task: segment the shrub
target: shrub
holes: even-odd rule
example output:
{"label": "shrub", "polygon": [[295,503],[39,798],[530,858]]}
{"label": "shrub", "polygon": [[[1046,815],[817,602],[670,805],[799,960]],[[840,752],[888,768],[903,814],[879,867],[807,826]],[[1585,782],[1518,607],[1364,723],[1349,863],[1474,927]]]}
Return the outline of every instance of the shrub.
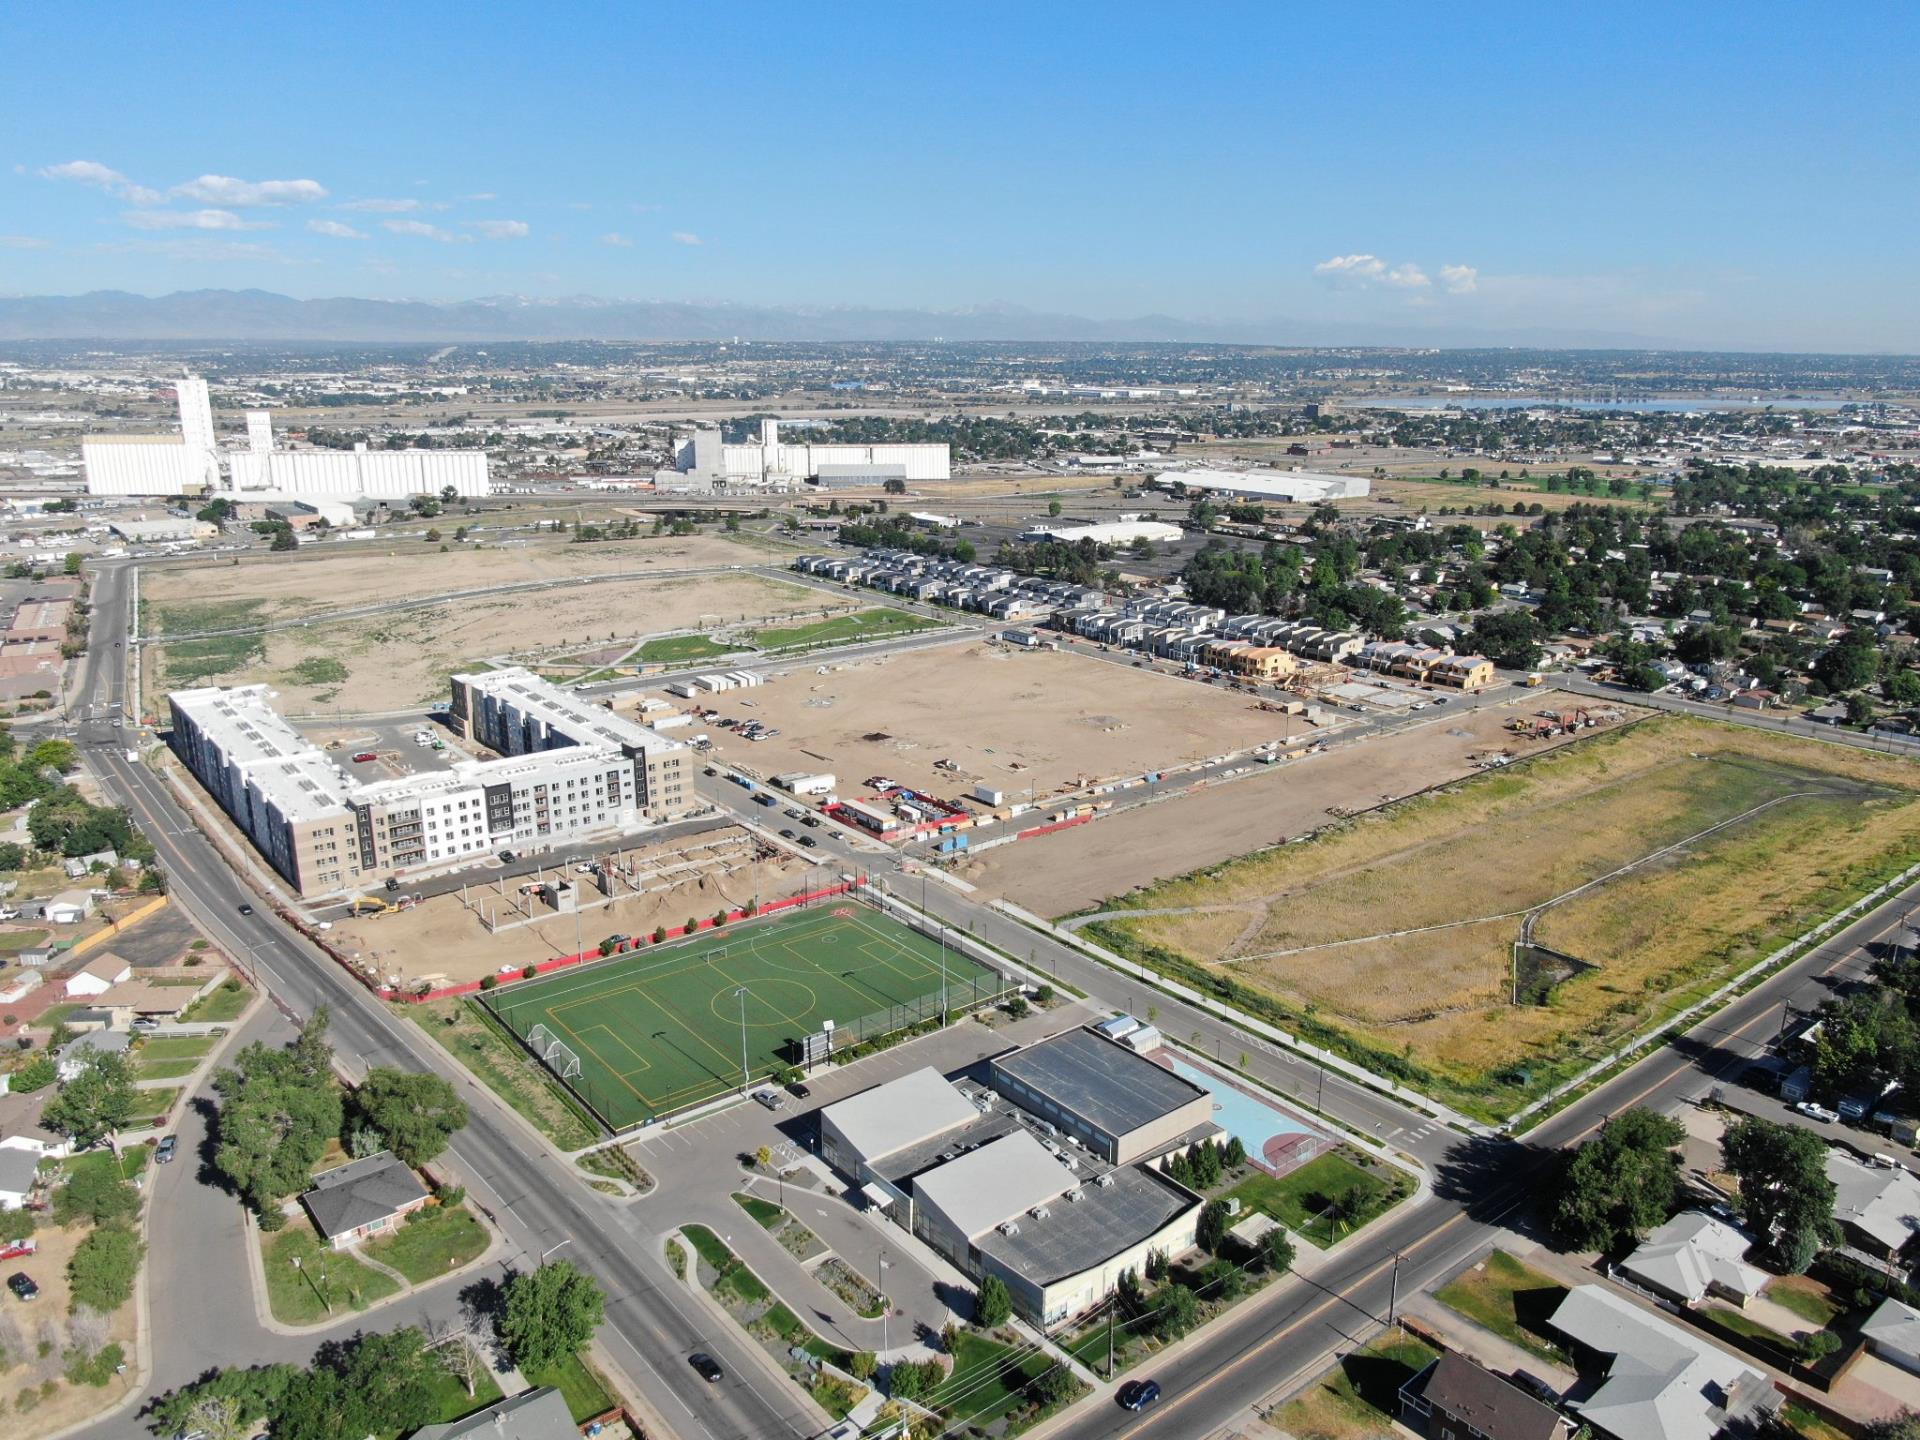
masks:
{"label": "shrub", "polygon": [[1043,983],[1036,987],[1033,998],[1038,1003],[1044,1005],[1051,1003],[1055,996],[1055,991],[1053,985]]}
{"label": "shrub", "polygon": [[479,983],[482,991],[490,991],[497,987],[499,983],[498,976],[490,974],[483,977]]}
{"label": "shrub", "polygon": [[530,980],[536,977],[537,973],[537,967],[533,964],[528,964],[522,968],[520,973],[522,979]]}
{"label": "shrub", "polygon": [[848,1366],[849,1373],[862,1382],[871,1382],[877,1368],[877,1358],[874,1352],[862,1351],[853,1354],[850,1358]]}
{"label": "shrub", "polygon": [[63,1356],[66,1362],[65,1377],[70,1383],[101,1387],[109,1383],[118,1367],[124,1363],[124,1353],[121,1346],[117,1342],[108,1344],[90,1356],[78,1348],[70,1349]]}
{"label": "shrub", "polygon": [[712,924],[714,928],[719,928],[725,925],[728,920],[728,913],[724,908],[715,913],[712,919]]}
{"label": "shrub", "polygon": [[653,943],[657,944],[665,942],[668,937],[668,931],[664,924],[657,926],[652,936]]}

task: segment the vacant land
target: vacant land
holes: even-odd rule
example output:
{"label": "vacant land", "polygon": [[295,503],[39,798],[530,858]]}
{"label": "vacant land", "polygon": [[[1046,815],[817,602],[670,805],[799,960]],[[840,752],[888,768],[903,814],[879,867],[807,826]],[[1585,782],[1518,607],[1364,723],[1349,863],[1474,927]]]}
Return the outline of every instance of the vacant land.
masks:
{"label": "vacant land", "polygon": [[749,742],[717,728],[709,731],[728,760],[750,764],[763,773],[828,770],[839,776],[842,795],[860,792],[864,779],[878,774],[941,796],[961,796],[984,782],[1020,800],[1175,766],[1282,739],[1305,728],[1297,719],[1262,710],[1247,696],[1059,651],[1022,652],[982,642],[966,642],[788,674],[757,689],[719,694],[707,700],[725,716],[760,719],[783,732],[771,741]]}
{"label": "vacant land", "polygon": [[[319,617],[296,628],[163,645],[149,652],[152,699],[188,685],[270,683],[280,692],[278,707],[290,714],[373,711],[446,700],[448,676],[495,659],[524,658],[526,650],[579,647],[706,623],[762,619],[818,609],[818,595],[805,588],[752,575],[720,575],[619,581],[481,596],[340,621]],[[206,606],[158,606],[172,630]],[[268,613],[255,601],[252,617],[227,623],[262,624]],[[221,611],[236,609],[244,602],[224,602]]]}
{"label": "vacant land", "polygon": [[[706,919],[722,908],[739,909],[756,900],[764,903],[799,892],[820,871],[735,826],[723,826],[671,841],[622,849],[603,857],[623,872],[619,901],[571,915],[556,914],[531,892],[534,880],[472,884],[465,893],[436,896],[411,909],[339,922],[329,938],[333,947],[398,989],[438,988],[580,952],[613,933],[648,934],[661,925],[677,928],[691,918]],[[531,912],[537,922],[489,933],[488,918],[504,922]],[[588,900],[599,894],[592,878],[573,875]],[[641,894],[625,889],[628,878]]]}
{"label": "vacant land", "polygon": [[1327,824],[1337,808],[1362,809],[1474,773],[1469,756],[1503,751],[1529,756],[1564,741],[1516,741],[1502,728],[1508,718],[1558,704],[1554,692],[1535,692],[1501,705],[1469,710],[1456,704],[1442,720],[1395,734],[1348,744],[1336,738],[1330,751],[1044,837],[988,851],[958,871],[968,881],[1050,917],[1083,910],[1108,897],[1289,840]]}
{"label": "vacant land", "polygon": [[763,628],[750,633],[751,642],[762,651],[844,644],[882,639],[938,627],[938,623],[923,616],[882,607],[793,626]]}
{"label": "vacant land", "polygon": [[1257,1210],[1277,1220],[1318,1248],[1325,1248],[1372,1221],[1412,1192],[1413,1182],[1405,1173],[1343,1145],[1280,1178],[1257,1172],[1226,1193],[1246,1210]]}
{"label": "vacant land", "polygon": [[1273,1424],[1299,1440],[1387,1440],[1403,1432],[1396,1428],[1399,1389],[1437,1358],[1438,1352],[1402,1331],[1393,1330],[1343,1357],[1336,1366],[1272,1415]]}
{"label": "vacant land", "polygon": [[[1087,933],[1328,1041],[1484,1116],[1499,1118],[1626,1036],[1645,1028],[1920,856],[1920,768],[1901,760],[1681,717],[1663,717],[1609,733],[1321,831],[1308,843],[1274,848],[1124,897],[1117,908],[1167,913],[1095,923]],[[1513,1004],[1514,942],[1524,936],[1569,958],[1527,993],[1534,1003]]]}
{"label": "vacant land", "polygon": [[1497,1249],[1436,1292],[1437,1301],[1510,1342],[1550,1362],[1566,1365],[1567,1355],[1550,1339],[1549,1318],[1567,1292],[1564,1286],[1505,1252]]}

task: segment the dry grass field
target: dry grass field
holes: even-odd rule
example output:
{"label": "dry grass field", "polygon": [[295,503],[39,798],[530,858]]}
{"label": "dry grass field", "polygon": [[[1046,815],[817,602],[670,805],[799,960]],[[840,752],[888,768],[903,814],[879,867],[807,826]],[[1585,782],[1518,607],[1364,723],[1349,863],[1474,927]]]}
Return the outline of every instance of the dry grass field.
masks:
{"label": "dry grass field", "polygon": [[[824,598],[815,590],[746,573],[610,580],[570,587],[568,578],[652,570],[666,572],[710,565],[763,563],[758,553],[708,536],[613,545],[532,545],[519,549],[370,555],[352,551],[322,560],[162,570],[143,584],[143,624],[151,634],[265,625],[312,617],[297,627],[149,647],[144,672],[149,710],[170,690],[201,684],[271,683],[281,692],[280,707],[290,714],[373,712],[446,699],[446,677],[490,657],[594,645],[705,624],[778,619],[818,611]],[[549,588],[435,602],[446,592],[528,581],[555,581]],[[328,620],[327,612],[384,600],[415,600],[411,607],[356,619]]]}
{"label": "dry grass field", "polygon": [[762,774],[825,770],[837,775],[843,796],[862,792],[865,779],[878,775],[941,795],[962,795],[983,782],[1024,800],[1031,786],[1036,797],[1252,747],[1305,729],[1303,721],[1258,709],[1252,697],[1060,651],[1021,651],[972,640],[873,659],[792,671],[755,690],[724,693],[707,701],[724,716],[762,719],[782,732],[774,740],[751,742],[710,726],[717,751],[730,762],[749,764]]}
{"label": "dry grass field", "polygon": [[[1500,1117],[1571,1070],[1809,926],[1920,854],[1920,769],[1903,760],[1689,719],[1664,717],[1598,736],[1328,829],[1309,843],[1280,846],[1126,895],[1116,908],[1175,912],[1092,924],[1087,933],[1312,1031],[1477,1113]],[[1543,1004],[1510,1004],[1513,944],[1530,918],[1533,940],[1594,966],[1555,985]]]}

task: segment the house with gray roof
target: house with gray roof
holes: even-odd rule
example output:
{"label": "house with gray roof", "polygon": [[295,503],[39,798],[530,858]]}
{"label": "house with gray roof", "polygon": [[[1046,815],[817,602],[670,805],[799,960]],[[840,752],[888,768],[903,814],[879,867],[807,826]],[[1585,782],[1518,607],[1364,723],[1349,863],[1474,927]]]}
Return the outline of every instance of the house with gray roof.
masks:
{"label": "house with gray roof", "polygon": [[417,1175],[389,1151],[384,1151],[323,1173],[300,1198],[321,1235],[338,1251],[361,1240],[393,1230],[404,1217],[425,1205],[430,1197]]}
{"label": "house with gray roof", "polygon": [[1736,1227],[1701,1211],[1680,1214],[1655,1230],[1622,1262],[1621,1271],[1632,1281],[1666,1298],[1693,1306],[1710,1295],[1741,1305],[1762,1292],[1769,1276],[1743,1261],[1752,1240]]}
{"label": "house with gray roof", "polygon": [[581,1430],[574,1425],[563,1394],[552,1387],[541,1387],[498,1402],[457,1421],[426,1426],[414,1432],[412,1440],[466,1440],[470,1437],[483,1437],[487,1440],[577,1440]]}

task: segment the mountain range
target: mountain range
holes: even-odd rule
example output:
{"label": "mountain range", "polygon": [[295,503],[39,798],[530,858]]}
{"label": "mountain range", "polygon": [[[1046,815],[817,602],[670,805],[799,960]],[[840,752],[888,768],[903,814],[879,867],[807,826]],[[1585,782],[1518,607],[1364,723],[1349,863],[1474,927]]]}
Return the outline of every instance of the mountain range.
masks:
{"label": "mountain range", "polygon": [[811,307],[571,298],[488,297],[456,302],[351,298],[299,299],[267,291],[213,289],[146,296],[118,290],[67,296],[0,296],[0,340],[369,342],[526,341],[886,341],[1193,342],[1295,346],[1520,346],[1542,348],[1675,348],[1674,342],[1636,335],[1540,329],[1491,331],[1285,320],[1214,322],[1153,315],[1108,321],[997,305],[949,311],[852,307]]}

